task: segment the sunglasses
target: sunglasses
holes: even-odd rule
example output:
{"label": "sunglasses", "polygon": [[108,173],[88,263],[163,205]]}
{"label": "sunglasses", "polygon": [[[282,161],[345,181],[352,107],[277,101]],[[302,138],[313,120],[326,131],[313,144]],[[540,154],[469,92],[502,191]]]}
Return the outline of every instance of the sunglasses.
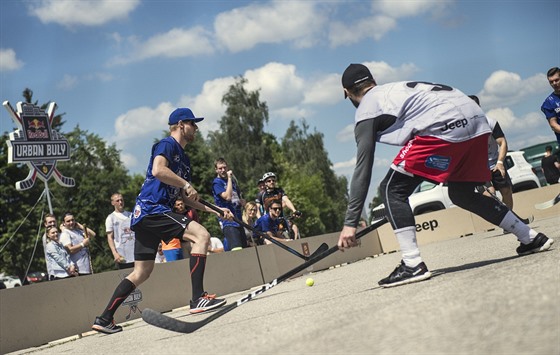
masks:
{"label": "sunglasses", "polygon": [[280,211],[283,209],[279,207],[271,207],[270,210],[276,211]]}

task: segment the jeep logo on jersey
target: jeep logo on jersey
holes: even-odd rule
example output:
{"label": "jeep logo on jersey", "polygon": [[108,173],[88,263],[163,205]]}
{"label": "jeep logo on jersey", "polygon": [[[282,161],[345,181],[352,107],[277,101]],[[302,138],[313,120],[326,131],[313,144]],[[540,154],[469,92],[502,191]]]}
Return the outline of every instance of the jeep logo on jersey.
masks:
{"label": "jeep logo on jersey", "polygon": [[34,184],[37,176],[46,182],[54,175],[55,180],[62,186],[71,187],[75,185],[74,179],[62,175],[56,168],[57,161],[61,160],[65,161],[70,160],[70,147],[65,137],[51,128],[56,106],[55,102],[50,103],[46,112],[39,107],[29,103],[17,102],[17,112],[13,109],[9,102],[5,101],[3,105],[19,128],[10,134],[7,142],[8,148],[8,163],[27,163],[30,171],[26,179],[16,183],[16,190],[25,190],[31,188]]}
{"label": "jeep logo on jersey", "polygon": [[461,119],[453,122],[447,123],[449,122],[444,123],[444,127],[440,130],[443,132],[447,131],[448,130],[452,130],[456,128],[460,128],[465,127],[468,125],[468,120],[466,119]]}

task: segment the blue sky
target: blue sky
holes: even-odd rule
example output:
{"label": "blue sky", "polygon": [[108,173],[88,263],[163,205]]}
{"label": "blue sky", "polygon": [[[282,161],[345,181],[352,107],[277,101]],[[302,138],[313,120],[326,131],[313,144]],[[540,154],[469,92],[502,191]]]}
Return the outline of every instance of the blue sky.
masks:
{"label": "blue sky", "polygon": [[[560,1],[389,1],[185,1],[97,0],[93,1],[47,0],[1,0],[0,7],[0,99],[14,104],[22,100],[21,92],[27,87],[34,91],[34,98],[41,103],[51,100],[58,104],[58,113],[65,113],[66,131],[78,126],[102,137],[122,150],[122,159],[130,172],[144,173],[152,143],[166,128],[167,117],[174,108],[186,106],[205,119],[200,126],[203,134],[216,129],[224,110],[220,98],[237,76],[246,76],[249,90],[261,89],[261,100],[268,102],[271,117],[266,131],[282,138],[290,121],[305,119],[311,128],[323,133],[325,145],[337,174],[351,177],[355,156],[353,133],[353,105],[343,99],[339,76],[352,61],[367,64],[379,84],[401,80],[421,80],[451,85],[468,94],[477,94],[489,116],[499,121],[506,134],[511,150],[555,139],[539,108],[551,90],[544,73],[551,67],[560,65]],[[386,171],[398,148],[378,145],[369,200]],[[14,126],[7,112],[0,109],[1,131],[12,131]]]}

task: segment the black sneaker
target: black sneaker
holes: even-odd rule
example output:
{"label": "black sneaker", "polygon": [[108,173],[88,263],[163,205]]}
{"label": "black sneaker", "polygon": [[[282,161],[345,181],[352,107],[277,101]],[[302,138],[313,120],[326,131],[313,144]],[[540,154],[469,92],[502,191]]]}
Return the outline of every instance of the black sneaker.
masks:
{"label": "black sneaker", "polygon": [[378,284],[382,287],[392,287],[414,282],[421,281],[429,278],[433,275],[428,270],[424,262],[422,262],[415,267],[409,267],[404,264],[404,261],[401,260],[401,262],[389,276],[379,281]]}
{"label": "black sneaker", "polygon": [[92,325],[92,329],[106,334],[111,334],[116,333],[122,331],[122,326],[116,325],[114,322],[114,320],[108,321],[100,317],[96,317],[94,324]]}
{"label": "black sneaker", "polygon": [[210,295],[206,292],[195,301],[190,300],[190,313],[194,314],[196,313],[200,313],[220,307],[227,303],[225,299],[215,298],[215,295]]}
{"label": "black sneaker", "polygon": [[538,233],[536,237],[528,244],[521,244],[516,250],[519,256],[521,256],[548,250],[554,242],[554,240],[545,236],[544,234]]}

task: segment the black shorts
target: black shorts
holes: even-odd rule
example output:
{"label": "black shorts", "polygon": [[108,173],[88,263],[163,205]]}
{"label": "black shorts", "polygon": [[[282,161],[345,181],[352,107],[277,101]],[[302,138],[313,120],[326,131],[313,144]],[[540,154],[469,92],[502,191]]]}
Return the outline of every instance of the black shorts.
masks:
{"label": "black shorts", "polygon": [[506,169],[505,175],[503,178],[499,170],[495,170],[497,171],[492,171],[492,173],[491,182],[493,187],[498,190],[505,188],[511,187],[512,183],[509,175]]}
{"label": "black shorts", "polygon": [[163,214],[151,215],[146,216],[133,227],[135,234],[135,260],[143,261],[154,260],[158,249],[159,243],[162,241],[166,243],[175,238],[182,239],[185,230],[187,226],[192,220],[184,215],[171,212]]}

